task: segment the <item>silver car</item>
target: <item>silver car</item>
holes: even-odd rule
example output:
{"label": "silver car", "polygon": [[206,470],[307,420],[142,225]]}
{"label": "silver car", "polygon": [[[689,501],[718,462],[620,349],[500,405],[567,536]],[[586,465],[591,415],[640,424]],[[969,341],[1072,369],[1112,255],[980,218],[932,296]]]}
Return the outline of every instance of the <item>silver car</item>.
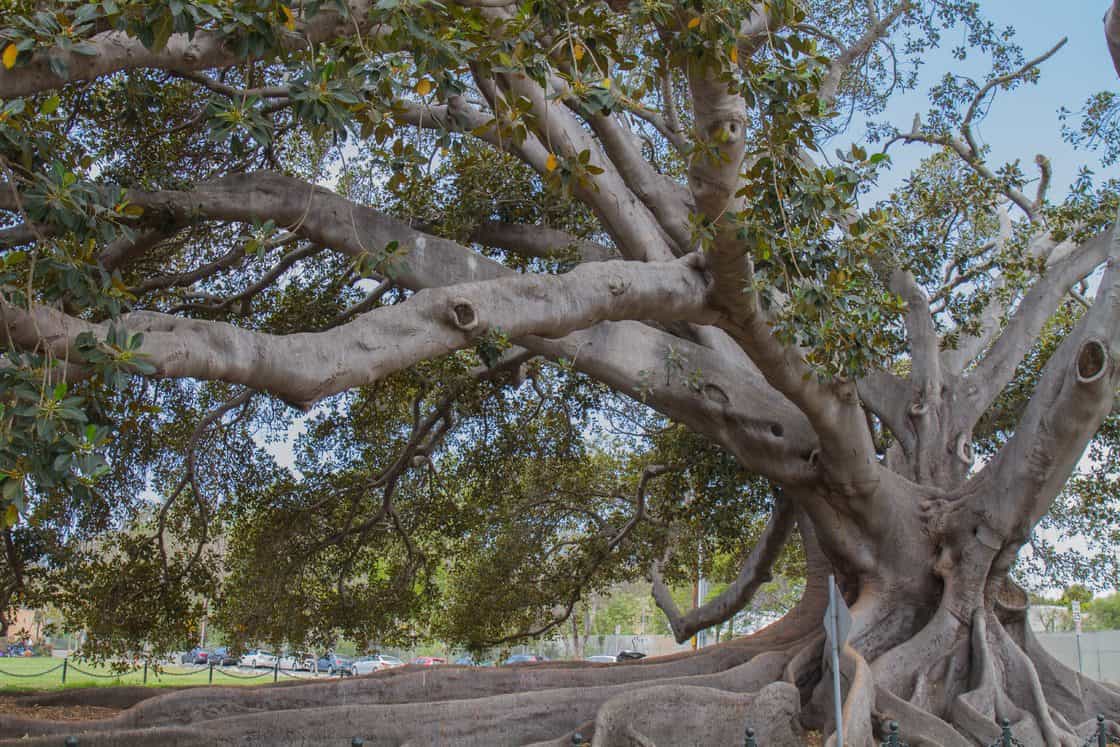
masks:
{"label": "silver car", "polygon": [[403,666],[404,662],[396,657],[385,655],[372,655],[359,658],[351,664],[350,671],[353,676],[369,674],[373,672],[396,667]]}

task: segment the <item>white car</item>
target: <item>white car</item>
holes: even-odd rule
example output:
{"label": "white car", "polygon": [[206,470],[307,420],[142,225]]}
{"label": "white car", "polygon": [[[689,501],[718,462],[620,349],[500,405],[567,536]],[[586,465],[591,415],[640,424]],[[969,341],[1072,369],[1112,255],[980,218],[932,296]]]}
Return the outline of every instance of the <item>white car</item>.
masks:
{"label": "white car", "polygon": [[352,675],[355,676],[369,674],[373,672],[396,667],[403,666],[404,662],[396,657],[385,655],[373,655],[360,658],[353,662],[350,669]]}
{"label": "white car", "polygon": [[239,666],[252,668],[265,667],[272,668],[276,666],[277,662],[277,657],[269,651],[260,649],[254,649],[247,652],[239,661]]}
{"label": "white car", "polygon": [[586,661],[597,663],[611,663],[609,664],[617,663],[616,656],[601,654],[599,655],[593,655],[586,657]]}
{"label": "white car", "polygon": [[295,652],[280,656],[278,667],[281,670],[298,671],[313,671],[315,666],[316,659],[313,655],[305,652]]}

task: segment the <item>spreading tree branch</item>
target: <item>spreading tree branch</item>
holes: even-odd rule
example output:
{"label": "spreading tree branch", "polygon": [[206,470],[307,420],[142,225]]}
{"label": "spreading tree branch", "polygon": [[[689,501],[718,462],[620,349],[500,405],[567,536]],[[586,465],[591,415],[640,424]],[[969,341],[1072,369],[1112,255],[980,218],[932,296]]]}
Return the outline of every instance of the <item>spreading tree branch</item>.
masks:
{"label": "spreading tree branch", "polygon": [[682,643],[699,631],[724,622],[731,618],[746,606],[760,587],[772,579],[771,568],[785,546],[793,530],[796,511],[792,503],[779,497],[770,518],[757,543],[745,560],[735,580],[716,598],[682,614],[662,578],[661,569],[665,561],[654,561],[650,570],[653,597],[658,607],[665,613],[676,641]]}

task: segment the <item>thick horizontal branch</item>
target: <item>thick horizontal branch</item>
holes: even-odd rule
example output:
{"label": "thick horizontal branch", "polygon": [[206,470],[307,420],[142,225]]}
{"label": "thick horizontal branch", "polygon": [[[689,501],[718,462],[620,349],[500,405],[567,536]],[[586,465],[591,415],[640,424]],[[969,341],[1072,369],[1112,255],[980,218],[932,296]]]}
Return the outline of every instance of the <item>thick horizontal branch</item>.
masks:
{"label": "thick horizontal branch", "polygon": [[[191,72],[234,65],[241,60],[228,43],[230,37],[216,32],[199,32],[192,38],[182,33],[172,35],[160,50],[147,49],[139,40],[120,31],[109,31],[93,36],[88,42],[96,50],[91,56],[54,49],[37,51],[29,62],[10,69],[0,66],[0,99],[11,99],[61,87],[72,82],[89,80],[124,71],[148,68],[184,72]],[[299,33],[287,33],[280,44],[286,50],[305,49],[309,43],[319,43],[334,38],[353,34],[356,28],[364,28],[371,3],[367,0],[350,0],[350,19],[344,18],[334,11],[324,11],[300,24]],[[52,57],[65,63],[69,77],[61,78],[52,69],[48,60]]]}
{"label": "thick horizontal branch", "polygon": [[[180,318],[152,312],[135,312],[118,320],[125,331],[146,333],[140,351],[155,368],[157,377],[226,381],[265,391],[305,408],[326,396],[379,380],[414,363],[468,347],[488,331],[516,338],[528,335],[559,337],[605,320],[638,319],[713,321],[715,315],[705,306],[706,282],[690,258],[678,262],[645,264],[614,262],[583,266],[563,276],[517,276],[420,292],[400,304],[379,308],[329,331],[277,336],[239,328],[229,324]],[[5,302],[0,308],[7,333],[17,346],[26,349],[44,347],[61,360],[82,360],[75,340],[84,331],[104,340],[107,324],[93,325],[42,306],[28,311]]]}
{"label": "thick horizontal branch", "polygon": [[561,230],[545,226],[506,223],[495,221],[482,221],[470,235],[470,240],[491,247],[507,250],[523,256],[547,259],[560,258],[574,253],[581,261],[592,262],[619,258],[618,253],[612,248],[597,242],[581,239]]}

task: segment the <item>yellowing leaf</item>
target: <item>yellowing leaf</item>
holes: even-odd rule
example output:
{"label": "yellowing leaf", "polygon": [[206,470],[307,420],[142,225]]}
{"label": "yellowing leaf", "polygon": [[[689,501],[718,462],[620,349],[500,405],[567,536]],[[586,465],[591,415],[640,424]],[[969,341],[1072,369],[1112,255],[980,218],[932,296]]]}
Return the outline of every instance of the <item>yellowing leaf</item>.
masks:
{"label": "yellowing leaf", "polygon": [[2,59],[3,64],[6,69],[12,69],[16,62],[19,53],[15,44],[10,44],[3,50]]}
{"label": "yellowing leaf", "polygon": [[729,54],[730,61],[734,64],[738,64],[739,57],[737,45],[733,45],[730,49]]}
{"label": "yellowing leaf", "polygon": [[424,78],[417,82],[414,88],[415,92],[421,96],[425,96],[429,94],[432,88],[432,84],[428,79]]}
{"label": "yellowing leaf", "polygon": [[8,527],[14,526],[18,522],[19,516],[18,508],[13,504],[8,504],[8,505],[5,511],[5,525]]}
{"label": "yellowing leaf", "polygon": [[139,217],[143,215],[144,209],[141,205],[129,204],[123,210],[124,214],[130,217]]}
{"label": "yellowing leaf", "polygon": [[585,48],[580,44],[575,44],[573,48],[573,57],[577,62],[582,60],[585,54]]}
{"label": "yellowing leaf", "polygon": [[689,20],[687,27],[690,29],[696,29],[700,24],[702,20],[698,17],[694,17]]}
{"label": "yellowing leaf", "polygon": [[550,153],[547,158],[545,167],[547,171],[551,172],[555,170],[558,166],[559,162],[555,154]]}
{"label": "yellowing leaf", "polygon": [[280,10],[284,18],[284,26],[290,30],[295,30],[295,18],[289,6],[281,5]]}
{"label": "yellowing leaf", "polygon": [[612,80],[609,78],[604,78],[602,81],[602,87],[608,89],[610,88],[612,84]]}

